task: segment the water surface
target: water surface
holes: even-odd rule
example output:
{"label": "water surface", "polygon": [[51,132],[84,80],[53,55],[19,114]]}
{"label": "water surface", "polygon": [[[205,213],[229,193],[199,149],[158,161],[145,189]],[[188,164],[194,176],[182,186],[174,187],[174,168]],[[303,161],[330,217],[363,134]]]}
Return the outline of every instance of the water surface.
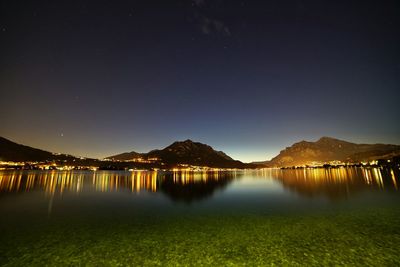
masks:
{"label": "water surface", "polygon": [[0,265],[94,265],[191,265],[195,262],[202,265],[264,265],[268,264],[289,265],[353,264],[376,265],[398,265],[400,261],[396,248],[400,245],[399,170],[379,168],[339,168],[335,169],[306,169],[288,170],[270,169],[254,171],[208,172],[167,172],[65,171],[0,171]]}
{"label": "water surface", "polygon": [[339,168],[335,169],[305,169],[289,170],[269,169],[254,171],[209,172],[156,172],[144,171],[126,172],[102,171],[0,171],[0,212],[3,216],[10,217],[22,213],[27,216],[40,214],[47,217],[64,216],[70,213],[85,216],[89,213],[101,215],[105,215],[109,212],[117,213],[121,216],[139,212],[151,214],[162,214],[186,212],[197,213],[244,212],[277,213],[309,211],[359,205],[377,205],[395,201],[400,197],[398,193],[398,170],[374,168]]}

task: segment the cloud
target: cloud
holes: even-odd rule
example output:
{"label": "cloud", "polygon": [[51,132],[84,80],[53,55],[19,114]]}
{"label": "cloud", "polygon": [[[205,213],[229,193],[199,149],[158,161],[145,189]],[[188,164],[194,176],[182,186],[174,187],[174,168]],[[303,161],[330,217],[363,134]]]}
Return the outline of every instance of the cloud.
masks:
{"label": "cloud", "polygon": [[231,34],[229,29],[222,21],[215,19],[210,18],[205,16],[201,16],[199,20],[200,30],[201,28],[202,33],[207,35],[212,33],[214,32],[222,34],[228,36],[232,35]]}
{"label": "cloud", "polygon": [[226,24],[222,21],[206,15],[204,14],[211,8],[207,5],[206,0],[191,0],[193,8],[194,8],[194,15],[193,17],[195,22],[198,26],[201,32],[206,35],[213,34],[213,33],[220,34],[227,36],[230,36],[231,34],[229,27],[225,25]]}
{"label": "cloud", "polygon": [[192,0],[193,2],[196,6],[200,6],[204,5],[205,1],[206,0]]}

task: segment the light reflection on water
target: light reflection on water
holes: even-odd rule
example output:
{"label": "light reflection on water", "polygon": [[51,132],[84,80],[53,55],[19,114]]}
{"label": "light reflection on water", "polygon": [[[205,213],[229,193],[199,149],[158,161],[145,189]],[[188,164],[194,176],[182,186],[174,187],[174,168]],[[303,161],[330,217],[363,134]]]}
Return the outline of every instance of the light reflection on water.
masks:
{"label": "light reflection on water", "polygon": [[118,171],[0,171],[0,214],[8,218],[13,218],[18,221],[21,214],[28,221],[31,215],[47,214],[47,218],[85,218],[95,215],[113,219],[118,213],[121,219],[133,214],[138,218],[142,216],[161,216],[165,214],[180,216],[184,214],[216,214],[229,213],[236,214],[247,213],[260,214],[310,212],[320,209],[364,207],[372,205],[390,205],[399,201],[398,187],[399,183],[399,169],[371,168],[335,168],[330,169],[271,169],[219,172],[168,172],[136,171],[132,172]]}
{"label": "light reflection on water", "polygon": [[271,185],[270,180],[278,184],[287,191],[293,192],[305,197],[324,196],[335,199],[349,196],[355,192],[377,190],[398,190],[399,180],[399,169],[372,168],[334,168],[330,169],[296,169],[292,170],[266,169],[251,171],[221,172],[162,172],[140,171],[130,172],[92,171],[0,171],[0,192],[3,194],[34,191],[43,191],[47,195],[62,195],[65,191],[80,193],[87,191],[104,192],[115,192],[126,191],[137,192],[144,191],[156,193],[161,192],[168,195],[172,200],[181,200],[192,201],[210,197],[219,189],[229,188],[232,181],[239,180],[239,190],[246,191],[246,185],[251,180],[262,181],[270,181],[265,186]]}
{"label": "light reflection on water", "polygon": [[384,190],[385,188],[398,190],[399,170],[376,168],[334,168],[330,169],[288,169],[284,170],[276,169],[265,169],[253,171],[221,172],[166,172],[146,171],[124,172],[97,171],[93,172],[89,171],[0,171],[0,192],[25,192],[33,190],[41,190],[51,195],[56,194],[62,194],[66,191],[81,192],[85,190],[93,190],[103,192],[126,190],[134,192],[146,191],[155,192],[162,190],[164,185],[173,186],[180,188],[197,184],[215,184],[219,181],[229,181],[239,178],[270,179],[280,182],[286,188],[297,189],[301,191],[322,191],[326,188],[343,188],[348,190],[349,186],[362,189],[371,188]]}
{"label": "light reflection on water", "polygon": [[322,169],[308,169],[286,170],[274,170],[271,176],[282,184],[284,188],[301,195],[305,197],[309,197],[324,196],[330,199],[337,199],[348,198],[359,192],[368,191],[389,191],[398,190],[399,170],[383,168],[338,168]]}
{"label": "light reflection on water", "polygon": [[166,184],[180,186],[196,184],[212,184],[221,180],[232,179],[236,176],[236,172],[190,172],[186,171],[180,172],[133,171],[135,172],[91,171],[0,171],[0,192],[26,192],[34,190],[41,190],[51,195],[56,194],[62,194],[66,191],[80,192],[85,189],[103,192],[115,191],[127,189],[133,192],[139,192],[143,190],[152,192],[156,192],[160,190],[160,184]]}

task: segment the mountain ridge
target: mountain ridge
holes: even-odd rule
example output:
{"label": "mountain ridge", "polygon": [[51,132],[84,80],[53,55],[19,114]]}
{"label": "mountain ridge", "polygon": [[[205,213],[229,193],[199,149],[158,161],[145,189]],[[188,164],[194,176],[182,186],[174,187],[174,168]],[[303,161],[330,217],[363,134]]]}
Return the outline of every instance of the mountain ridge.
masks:
{"label": "mountain ridge", "polygon": [[129,152],[126,152],[118,154],[111,156],[106,157],[105,159],[110,160],[132,160],[141,157],[141,156],[146,153],[141,153],[133,151]]}
{"label": "mountain ridge", "polygon": [[320,162],[325,163],[333,161],[354,162],[367,161],[373,159],[389,157],[400,155],[400,145],[382,144],[358,144],[330,137],[324,136],[314,142],[303,140],[295,143],[291,146],[280,151],[280,153],[269,161],[265,161],[263,165],[270,167],[285,167],[303,165],[311,165],[316,162]]}
{"label": "mountain ridge", "polygon": [[70,155],[54,153],[40,149],[17,143],[3,137],[0,137],[0,160],[5,161],[16,161],[14,162],[23,161],[44,161],[49,160],[47,161],[53,160],[76,159],[76,157]]}
{"label": "mountain ridge", "polygon": [[[382,144],[358,144],[330,137],[323,136],[315,142],[302,140],[280,151],[280,153],[269,161],[248,163],[244,163],[238,160],[232,158],[223,152],[215,150],[209,145],[193,141],[189,139],[182,141],[177,141],[162,149],[158,149],[152,150],[146,153],[140,153],[133,151],[123,153],[108,157],[106,159],[113,162],[110,166],[117,166],[121,167],[125,166],[150,167],[156,168],[165,167],[171,168],[178,165],[206,166],[210,167],[233,168],[281,167],[287,167],[305,165],[315,165],[315,163],[328,163],[334,161],[339,161],[353,163],[381,159],[390,159],[400,155],[400,145]],[[105,161],[101,161],[94,159],[88,159],[75,157],[70,155],[54,153],[20,144],[11,141],[3,137],[0,137],[0,161],[12,161],[16,162],[31,161],[51,161],[68,162],[72,164],[103,164],[110,165]],[[131,162],[132,164],[123,164]]]}
{"label": "mountain ridge", "polygon": [[247,166],[247,164],[237,160],[235,160],[223,152],[215,150],[209,145],[187,139],[183,141],[176,141],[170,145],[162,149],[158,149],[152,150],[147,153],[139,153],[135,152],[123,153],[105,158],[107,159],[122,160],[129,160],[125,157],[134,156],[132,160],[136,158],[141,158],[145,160],[158,160],[168,165],[175,164],[187,164],[201,166],[218,167],[216,166],[225,167],[242,167]]}

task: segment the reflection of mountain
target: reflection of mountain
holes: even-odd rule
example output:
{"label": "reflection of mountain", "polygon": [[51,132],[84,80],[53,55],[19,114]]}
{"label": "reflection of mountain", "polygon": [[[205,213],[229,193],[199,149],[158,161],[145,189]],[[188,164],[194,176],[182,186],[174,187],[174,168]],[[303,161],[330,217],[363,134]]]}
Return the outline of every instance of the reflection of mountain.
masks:
{"label": "reflection of mountain", "polygon": [[396,145],[376,144],[357,144],[344,141],[328,137],[321,137],[318,141],[314,142],[301,141],[281,151],[280,154],[275,157],[269,162],[265,162],[267,166],[276,167],[292,166],[299,165],[312,164],[312,162],[327,162],[337,160],[341,161],[356,162],[381,158],[392,157],[400,154],[400,146]]}
{"label": "reflection of mountain", "polygon": [[106,172],[99,171],[95,172],[65,171],[18,171],[10,172],[0,172],[0,192],[26,192],[34,190],[40,190],[46,192],[47,195],[62,194],[67,191],[77,192],[88,191],[108,192],[117,191],[125,191],[138,192],[143,191],[154,192],[161,191],[173,200],[179,201],[190,202],[210,197],[216,190],[225,188],[236,176],[235,172],[161,172],[142,171],[128,173],[126,172]]}
{"label": "reflection of mountain", "polygon": [[273,178],[281,182],[284,188],[310,198],[323,196],[333,200],[338,199],[346,198],[351,195],[365,190],[376,189],[383,189],[388,190],[393,189],[398,190],[399,180],[400,175],[398,169],[361,168],[339,168],[337,169],[300,169],[294,170],[290,169],[282,170],[274,170],[272,174]]}
{"label": "reflection of mountain", "polygon": [[229,173],[225,172],[219,173],[196,173],[174,172],[174,173],[164,177],[160,185],[160,191],[161,191],[174,201],[181,201],[189,203],[195,201],[210,197],[218,190],[224,189],[232,180],[236,178],[235,173]]}

